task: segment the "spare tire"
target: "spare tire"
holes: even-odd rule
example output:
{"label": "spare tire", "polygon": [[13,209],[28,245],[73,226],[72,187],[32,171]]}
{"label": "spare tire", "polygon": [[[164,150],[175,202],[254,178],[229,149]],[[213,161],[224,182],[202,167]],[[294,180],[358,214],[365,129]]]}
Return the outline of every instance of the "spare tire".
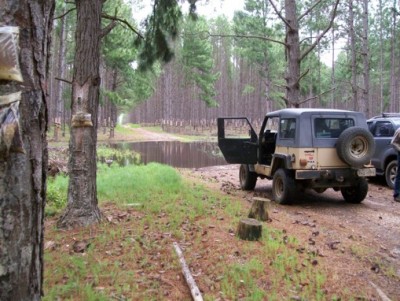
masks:
{"label": "spare tire", "polygon": [[373,137],[371,133],[367,129],[360,127],[351,127],[344,130],[340,135],[337,141],[336,148],[339,158],[346,163],[354,167],[361,167],[364,165],[369,163],[374,153],[375,149],[375,142]]}

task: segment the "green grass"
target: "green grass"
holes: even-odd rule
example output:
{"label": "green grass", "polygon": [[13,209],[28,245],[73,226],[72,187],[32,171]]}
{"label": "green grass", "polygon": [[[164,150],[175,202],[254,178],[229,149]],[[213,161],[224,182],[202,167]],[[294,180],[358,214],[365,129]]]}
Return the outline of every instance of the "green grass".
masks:
{"label": "green grass", "polygon": [[53,216],[61,212],[63,208],[65,208],[67,201],[68,182],[69,180],[67,176],[63,175],[59,175],[58,177],[52,178],[49,177],[47,183],[47,190],[46,194],[47,200],[45,208],[45,212],[46,216]]}
{"label": "green grass", "polygon": [[[228,229],[234,229],[239,219],[247,214],[248,210],[242,201],[207,189],[202,185],[186,180],[173,168],[162,164],[153,163],[146,165],[121,167],[114,165],[99,164],[97,181],[98,197],[106,222],[70,233],[51,228],[46,230],[47,240],[52,239],[60,247],[54,251],[45,251],[45,295],[43,300],[174,300],[167,292],[175,288],[158,280],[160,270],[166,273],[165,279],[175,279],[180,273],[180,266],[171,246],[174,240],[188,243],[185,251],[189,265],[196,266],[198,256],[208,262],[198,279],[200,287],[215,287],[203,296],[205,300],[225,299],[234,300],[289,300],[293,295],[305,300],[333,300],[338,297],[349,301],[352,297],[352,290],[334,293],[329,297],[324,289],[327,277],[313,263],[315,255],[305,252],[297,252],[301,245],[295,238],[268,225],[264,226],[262,238],[259,242],[245,242],[228,235]],[[67,189],[67,177],[59,176],[49,182],[48,191],[54,200],[48,202],[56,209],[60,208]],[[217,225],[215,230],[228,240],[216,243],[211,240],[212,246],[205,247],[203,241],[210,224]],[[75,240],[90,239],[90,246],[84,255],[71,252],[69,247]],[[129,215],[124,219],[117,219],[120,213]],[[232,255],[235,248],[239,251],[236,257]],[[222,251],[217,249],[222,245]]]}
{"label": "green grass", "polygon": [[128,149],[118,149],[100,145],[100,146],[97,147],[97,160],[104,163],[107,160],[112,160],[118,162],[116,163],[121,163],[127,160],[132,164],[139,164],[140,162],[140,153],[133,152],[132,150]]}
{"label": "green grass", "polygon": [[153,210],[159,206],[160,198],[170,201],[176,201],[177,194],[183,185],[180,177],[172,167],[155,163],[151,163],[147,165],[131,165],[123,168],[113,165],[109,167],[103,164],[98,166],[98,177],[97,182],[99,202],[106,201],[112,201],[119,204],[134,203],[142,203],[147,208]]}
{"label": "green grass", "polygon": [[[131,165],[124,167],[119,167],[116,163],[109,166],[105,164],[98,164],[97,181],[97,195],[100,203],[110,201],[120,205],[132,203],[141,203],[145,209],[155,213],[159,212],[164,207],[169,210],[174,210],[167,205],[175,201],[179,198],[179,194],[184,188],[180,175],[171,167],[156,163],[151,163],[147,165]],[[58,213],[65,207],[67,200],[68,176],[61,175],[54,178],[50,178],[48,182],[47,191],[47,196],[46,215],[52,215]],[[195,203],[194,207],[199,207]],[[164,204],[159,200],[163,200]]]}
{"label": "green grass", "polygon": [[[133,128],[141,128],[141,125],[139,124],[127,123],[123,125],[126,127]],[[118,124],[117,129],[121,128],[125,128],[124,127],[119,125]]]}
{"label": "green grass", "polygon": [[132,129],[139,128],[140,128],[140,125],[132,124],[128,124],[126,125],[117,125],[115,128],[115,133],[118,133],[124,135],[130,134],[132,133]]}

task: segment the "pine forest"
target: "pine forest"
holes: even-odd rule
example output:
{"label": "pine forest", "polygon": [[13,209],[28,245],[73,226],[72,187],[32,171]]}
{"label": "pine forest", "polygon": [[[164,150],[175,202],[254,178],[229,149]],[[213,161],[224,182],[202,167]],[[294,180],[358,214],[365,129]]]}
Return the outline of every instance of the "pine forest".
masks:
{"label": "pine forest", "polygon": [[[118,21],[114,28],[103,38],[101,46],[101,94],[100,98],[99,127],[114,127],[120,116],[124,116],[123,121],[144,124],[157,124],[165,126],[191,126],[192,130],[200,126],[214,126],[218,116],[245,116],[257,124],[267,112],[286,107],[322,107],[363,111],[368,118],[384,112],[399,112],[400,50],[396,41],[400,35],[399,18],[399,3],[395,1],[378,1],[356,0],[287,1],[245,0],[243,11],[236,11],[231,21],[222,14],[211,20],[199,14],[194,18],[183,10],[175,38],[164,41],[172,50],[166,62],[153,64],[151,68],[142,68],[143,62],[136,40],[141,36],[140,30],[149,20],[140,23],[132,17],[133,6],[120,1],[107,1],[103,9],[103,28]],[[49,112],[50,125],[62,125],[64,131],[70,120],[71,78],[73,65],[75,16],[71,11],[72,5],[59,1],[56,8],[54,27]],[[294,31],[284,23],[291,19],[288,14],[293,14]],[[298,36],[292,39],[292,32]]]}

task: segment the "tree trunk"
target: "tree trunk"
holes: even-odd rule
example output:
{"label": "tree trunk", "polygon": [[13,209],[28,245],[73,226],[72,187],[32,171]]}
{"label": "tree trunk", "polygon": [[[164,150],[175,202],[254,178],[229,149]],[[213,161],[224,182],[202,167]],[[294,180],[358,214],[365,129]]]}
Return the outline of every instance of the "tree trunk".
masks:
{"label": "tree trunk", "polygon": [[360,111],[365,113],[367,117],[371,117],[371,107],[369,93],[369,68],[370,70],[369,63],[369,47],[368,42],[369,44],[368,37],[368,0],[363,0],[363,20],[362,43],[362,47],[363,69],[363,78],[364,84],[361,102],[360,107]]}
{"label": "tree trunk", "polygon": [[1,152],[0,157],[0,300],[40,300],[42,293],[43,271],[43,223],[46,185],[47,153],[46,133],[47,119],[46,103],[48,99],[46,88],[48,80],[50,47],[50,35],[52,27],[54,7],[54,0],[33,1],[27,0],[16,0],[12,1],[2,1],[0,13],[0,23],[20,27],[19,43],[20,47],[20,66],[22,73],[23,81],[22,85],[7,81],[0,81],[0,96],[23,90],[19,107],[19,114],[20,136],[22,140],[22,149],[15,153],[11,148],[9,153]]}
{"label": "tree trunk", "polygon": [[379,20],[380,18],[379,25],[379,30],[380,34],[379,37],[379,41],[380,47],[379,45],[380,53],[380,58],[379,62],[380,68],[379,82],[380,90],[379,88],[380,94],[379,92],[380,100],[379,113],[383,113],[383,101],[384,101],[383,97],[384,97],[383,93],[384,89],[383,80],[384,66],[383,59],[384,55],[383,48],[383,15],[382,0],[379,0]]}
{"label": "tree trunk", "polygon": [[[332,53],[331,60],[332,58],[331,79],[331,86],[334,87],[336,86],[335,77],[335,27],[332,27],[332,49]],[[335,92],[334,90],[331,94],[331,108],[332,108],[336,109],[337,108],[335,96]]]}
{"label": "tree trunk", "polygon": [[[60,27],[60,35],[59,48],[57,62],[58,78],[65,79],[65,60],[66,48],[65,44],[66,34],[66,23],[65,17],[60,19],[61,24]],[[59,130],[61,125],[63,104],[64,104],[62,97],[63,93],[63,82],[58,80],[56,85],[55,102],[56,107],[55,111],[54,130],[54,140],[57,141],[59,140]],[[66,9],[63,7],[62,13],[64,14]]]}
{"label": "tree trunk", "polygon": [[292,106],[298,107],[300,93],[300,87],[299,83],[300,77],[300,48],[299,33],[298,22],[296,12],[296,0],[285,0],[285,10],[286,14],[285,17],[288,24],[286,27],[286,41],[287,59],[288,63],[285,78],[286,76],[286,96],[285,103],[287,107]]}
{"label": "tree trunk", "polygon": [[74,62],[74,71],[72,89],[72,110],[71,136],[69,144],[70,155],[69,164],[69,171],[68,204],[66,210],[58,222],[59,227],[68,228],[80,226],[86,226],[100,221],[101,215],[98,207],[96,181],[96,153],[97,131],[97,118],[99,102],[99,90],[100,82],[99,69],[100,53],[102,1],[76,0],[77,22],[75,38],[76,42],[76,50]]}
{"label": "tree trunk", "polygon": [[354,23],[354,19],[353,0],[348,0],[349,6],[349,20],[348,18],[349,25],[349,29],[350,33],[349,33],[351,57],[351,63],[352,77],[351,84],[353,99],[353,110],[356,111],[358,110],[358,98],[357,77],[357,68],[356,51],[356,47]]}
{"label": "tree trunk", "polygon": [[[392,26],[391,33],[392,31],[391,42],[391,50],[390,79],[390,106],[389,110],[392,112],[395,112],[395,104],[397,100],[396,97],[396,84],[397,80],[395,72],[396,67],[396,54],[397,44],[396,37],[397,17],[397,13],[395,10],[391,13],[393,14]],[[393,7],[395,7],[396,3],[397,2],[393,1]]]}

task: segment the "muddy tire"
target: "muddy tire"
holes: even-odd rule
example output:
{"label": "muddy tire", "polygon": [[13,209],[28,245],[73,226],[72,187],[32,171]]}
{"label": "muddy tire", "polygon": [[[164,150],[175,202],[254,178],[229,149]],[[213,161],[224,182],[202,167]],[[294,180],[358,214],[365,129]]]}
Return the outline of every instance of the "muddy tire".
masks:
{"label": "muddy tire", "polygon": [[355,186],[347,187],[343,187],[341,188],[341,192],[343,197],[346,202],[356,204],[360,203],[364,200],[367,195],[368,191],[368,183],[366,179],[364,178],[360,178],[358,182]]}
{"label": "muddy tire", "polygon": [[276,203],[281,204],[290,204],[293,199],[295,192],[295,182],[293,178],[292,178],[287,170],[280,168],[275,173],[273,177],[272,189],[273,199]]}
{"label": "muddy tire", "polygon": [[394,184],[397,171],[397,161],[395,160],[393,160],[389,162],[390,163],[386,166],[385,173],[385,180],[389,188],[393,189],[394,188]]}
{"label": "muddy tire", "polygon": [[257,175],[255,172],[251,172],[248,165],[246,164],[241,164],[240,167],[239,171],[239,175],[240,185],[242,190],[254,190],[257,180]]}
{"label": "muddy tire", "polygon": [[356,167],[361,167],[364,165],[369,163],[375,150],[375,142],[372,135],[368,130],[361,127],[351,127],[344,130],[339,137],[337,141],[336,148],[339,158],[343,161],[349,165]]}

